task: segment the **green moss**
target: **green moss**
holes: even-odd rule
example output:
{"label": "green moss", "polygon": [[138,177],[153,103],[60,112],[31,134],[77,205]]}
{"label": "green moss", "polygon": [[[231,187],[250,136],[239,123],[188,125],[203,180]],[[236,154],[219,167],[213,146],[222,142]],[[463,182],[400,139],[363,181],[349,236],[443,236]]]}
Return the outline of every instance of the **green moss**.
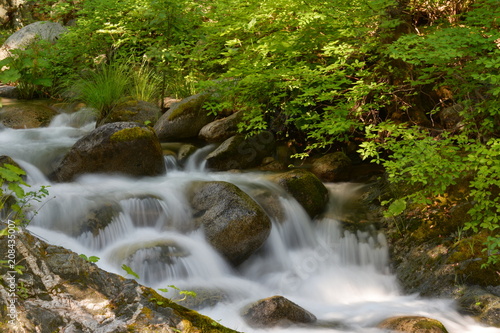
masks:
{"label": "green moss", "polygon": [[112,141],[119,142],[128,141],[145,138],[151,138],[155,135],[154,134],[152,130],[148,128],[136,127],[132,127],[134,128],[126,128],[116,132],[115,133],[111,135],[110,140]]}
{"label": "green moss", "polygon": [[435,328],[440,329],[443,333],[447,333],[447,331],[443,324],[436,320],[428,319],[424,319],[426,320],[421,320],[414,325],[414,328],[430,330],[437,329]]}

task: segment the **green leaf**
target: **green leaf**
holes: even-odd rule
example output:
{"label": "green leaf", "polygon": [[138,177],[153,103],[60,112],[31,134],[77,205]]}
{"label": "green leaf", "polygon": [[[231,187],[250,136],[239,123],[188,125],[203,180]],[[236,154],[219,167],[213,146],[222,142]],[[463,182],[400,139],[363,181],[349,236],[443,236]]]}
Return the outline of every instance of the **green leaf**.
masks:
{"label": "green leaf", "polygon": [[120,267],[128,274],[131,275],[137,279],[140,279],[139,275],[133,271],[130,267],[124,264]]}

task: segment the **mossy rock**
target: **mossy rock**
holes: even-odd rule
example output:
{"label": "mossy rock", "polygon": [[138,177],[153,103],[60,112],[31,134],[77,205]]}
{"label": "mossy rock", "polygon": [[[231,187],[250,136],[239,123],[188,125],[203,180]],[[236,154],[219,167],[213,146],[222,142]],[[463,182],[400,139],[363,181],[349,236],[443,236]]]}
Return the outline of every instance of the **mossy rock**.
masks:
{"label": "mossy rock", "polygon": [[53,180],[64,182],[71,181],[82,174],[95,173],[120,174],[130,176],[158,176],[166,171],[163,154],[159,141],[154,132],[150,127],[131,122],[120,122],[102,125],[76,142],[51,176]]}
{"label": "mossy rock", "polygon": [[97,121],[96,127],[98,127],[108,123],[119,122],[135,122],[139,124],[147,125],[150,124],[151,126],[155,124],[161,115],[161,109],[157,106],[151,103],[132,99],[118,104],[103,118],[99,118]]}
{"label": "mossy rock", "polygon": [[297,169],[267,177],[272,181],[283,187],[287,192],[299,202],[312,219],[322,213],[325,209],[329,199],[329,194],[327,189],[321,181],[312,173],[303,169]]}
{"label": "mossy rock", "polygon": [[41,104],[25,103],[18,103],[16,104],[6,105],[0,108],[0,121],[7,127],[17,129],[47,127],[53,119],[58,113],[49,107]]}
{"label": "mossy rock", "polygon": [[378,327],[382,329],[387,329],[400,332],[423,333],[448,333],[448,332],[442,323],[437,320],[429,318],[418,316],[401,316],[399,317],[395,317],[389,318],[380,323]]}

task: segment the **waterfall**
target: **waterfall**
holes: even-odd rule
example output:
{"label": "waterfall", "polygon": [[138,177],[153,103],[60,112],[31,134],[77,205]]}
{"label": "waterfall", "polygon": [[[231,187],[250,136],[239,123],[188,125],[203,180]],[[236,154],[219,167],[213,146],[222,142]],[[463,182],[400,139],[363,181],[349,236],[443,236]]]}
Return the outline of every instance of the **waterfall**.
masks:
{"label": "waterfall", "polygon": [[[389,270],[387,243],[383,234],[373,231],[354,233],[343,229],[338,219],[345,207],[345,201],[350,199],[362,184],[339,184],[328,187],[331,193],[330,209],[323,217],[312,221],[301,206],[276,185],[269,182],[260,173],[211,173],[204,170],[202,160],[212,147],[202,149],[191,157],[183,170],[171,159],[166,159],[168,172],[163,176],[136,179],[120,176],[86,175],[73,183],[50,183],[44,175],[51,165],[82,136],[92,130],[93,123],[82,115],[59,115],[48,128],[18,130],[4,129],[0,131],[0,154],[11,156],[28,172],[28,181],[35,187],[49,184],[50,197],[34,206],[38,213],[29,227],[30,231],[52,244],[64,246],[80,254],[100,257],[97,265],[106,270],[129,277],[121,268],[124,263],[140,276],[139,282],[154,288],[165,288],[172,285],[184,290],[203,290],[218,300],[198,304],[199,311],[229,327],[246,332],[269,332],[248,327],[238,313],[242,307],[256,300],[276,295],[283,295],[316,315],[320,321],[341,323],[338,329],[316,328],[317,332],[383,332],[375,326],[384,319],[398,315],[421,315],[441,320],[450,333],[494,332],[477,324],[471,319],[458,314],[450,300],[421,298],[416,295],[403,295],[400,291],[395,277]],[[283,222],[273,218],[271,233],[262,248],[238,268],[231,267],[225,259],[206,242],[202,232],[194,228],[185,189],[193,182],[217,180],[231,182],[254,198],[256,189],[270,190],[284,210]],[[285,329],[292,332],[307,332],[311,330],[299,327]],[[175,297],[175,289],[164,295]]]}

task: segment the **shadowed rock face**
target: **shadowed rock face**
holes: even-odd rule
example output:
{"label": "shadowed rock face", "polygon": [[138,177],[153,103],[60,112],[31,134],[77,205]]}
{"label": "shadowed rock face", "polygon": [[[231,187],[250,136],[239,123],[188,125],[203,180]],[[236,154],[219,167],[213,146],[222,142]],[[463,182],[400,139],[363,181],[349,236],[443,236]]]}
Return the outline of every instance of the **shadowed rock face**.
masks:
{"label": "shadowed rock face", "polygon": [[[14,326],[8,324],[10,311],[8,304],[9,284],[0,283],[0,331],[16,333],[27,332],[81,332],[85,333],[148,332],[209,332],[230,333],[235,332],[194,311],[185,308],[159,295],[152,289],[140,285],[134,280],[126,279],[118,275],[106,272],[81,258],[75,253],[61,247],[50,245],[28,233],[16,233],[15,251],[18,259],[24,266],[22,274],[15,274],[17,284],[23,286],[22,292],[16,299],[17,318]],[[8,237],[0,237],[0,253],[7,253],[9,246]],[[0,265],[0,274],[5,277],[9,275],[8,268]],[[0,223],[0,230],[6,226]]]}
{"label": "shadowed rock face", "polygon": [[106,117],[98,119],[96,127],[98,127],[108,123],[119,122],[135,122],[139,124],[155,123],[161,115],[161,111],[159,107],[153,104],[148,102],[131,99],[116,105]]}
{"label": "shadowed rock face", "polygon": [[234,265],[238,265],[261,247],[271,232],[271,223],[269,218],[260,206],[244,192],[231,183],[214,181],[215,182],[201,182],[193,185],[190,201],[193,209],[197,224],[203,227],[207,241]]}
{"label": "shadowed rock face", "polygon": [[307,324],[314,323],[317,319],[313,314],[296,304],[281,296],[275,296],[260,300],[248,306],[242,310],[242,315],[245,320],[250,326],[260,328],[280,326],[289,326],[293,324]]}
{"label": "shadowed rock face", "polygon": [[103,125],[77,141],[51,176],[55,181],[66,182],[71,181],[80,175],[88,173],[113,173],[134,176],[156,176],[165,172],[165,168],[162,150],[159,142],[153,130],[147,127],[130,122],[121,122]]}

